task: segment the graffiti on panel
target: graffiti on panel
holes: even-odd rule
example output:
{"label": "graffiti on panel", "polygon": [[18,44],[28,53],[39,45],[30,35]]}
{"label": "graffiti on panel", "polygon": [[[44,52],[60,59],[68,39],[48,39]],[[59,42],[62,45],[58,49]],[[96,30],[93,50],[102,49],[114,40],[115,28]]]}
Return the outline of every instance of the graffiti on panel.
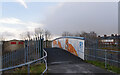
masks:
{"label": "graffiti on panel", "polygon": [[53,42],[53,46],[55,47],[59,46],[57,47],[62,48],[61,44],[59,40],[58,41],[54,40]]}
{"label": "graffiti on panel", "polygon": [[55,40],[54,40],[52,44],[54,46],[52,47],[57,47],[62,48],[75,55],[83,59],[84,61],[84,40],[82,39],[68,38],[60,38]]}
{"label": "graffiti on panel", "polygon": [[60,41],[58,39],[58,44],[59,48],[62,48]]}
{"label": "graffiti on panel", "polygon": [[83,50],[83,42],[81,42],[79,43],[80,47],[80,52],[84,51]]}
{"label": "graffiti on panel", "polygon": [[65,45],[65,49],[77,56],[78,56],[78,55],[75,49],[72,45],[72,44],[69,43],[68,39],[66,39]]}
{"label": "graffiti on panel", "polygon": [[57,41],[55,39],[53,42],[53,46],[56,46],[57,45]]}

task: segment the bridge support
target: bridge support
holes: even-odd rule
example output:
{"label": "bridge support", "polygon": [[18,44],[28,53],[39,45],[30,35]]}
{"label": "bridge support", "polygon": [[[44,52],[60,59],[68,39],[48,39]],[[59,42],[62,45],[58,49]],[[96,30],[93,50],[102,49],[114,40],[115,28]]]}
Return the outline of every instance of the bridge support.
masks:
{"label": "bridge support", "polygon": [[[2,46],[3,42],[0,41],[0,69],[2,69]],[[0,72],[0,75],[2,75],[2,72]]]}

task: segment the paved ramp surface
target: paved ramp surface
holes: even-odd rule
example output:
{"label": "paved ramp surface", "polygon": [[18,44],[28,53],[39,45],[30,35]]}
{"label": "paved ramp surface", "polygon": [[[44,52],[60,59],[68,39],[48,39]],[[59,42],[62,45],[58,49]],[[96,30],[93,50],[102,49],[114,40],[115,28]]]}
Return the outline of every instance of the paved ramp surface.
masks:
{"label": "paved ramp surface", "polygon": [[105,70],[100,68],[88,63],[86,63],[81,59],[79,57],[75,56],[68,52],[62,49],[58,48],[46,48],[48,49],[44,49],[48,52],[48,60],[47,58],[48,62],[48,73],[52,73],[52,74],[54,73],[59,74],[57,73],[61,74],[59,73],[65,74],[67,73],[71,74],[75,73],[74,74],[78,73],[76,74],[82,74],[87,73],[88,75],[88,73],[93,75],[97,73],[107,73],[105,74],[111,73]]}

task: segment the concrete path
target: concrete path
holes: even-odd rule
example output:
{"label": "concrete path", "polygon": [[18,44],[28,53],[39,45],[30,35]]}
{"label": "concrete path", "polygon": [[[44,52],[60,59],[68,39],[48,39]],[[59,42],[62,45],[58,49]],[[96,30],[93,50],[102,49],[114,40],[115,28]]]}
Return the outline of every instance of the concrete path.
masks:
{"label": "concrete path", "polygon": [[67,73],[71,74],[75,73],[73,74],[83,74],[87,73],[88,75],[88,73],[94,75],[98,74],[99,73],[111,74],[111,73],[105,70],[100,68],[88,63],[86,63],[78,57],[73,55],[70,53],[62,49],[56,48],[46,48],[48,49],[44,49],[48,52],[48,60],[47,58],[48,62],[48,73],[52,73],[51,75],[53,75],[53,72],[55,75],[55,73],[58,74],[62,73],[62,75],[64,74],[66,75]]}

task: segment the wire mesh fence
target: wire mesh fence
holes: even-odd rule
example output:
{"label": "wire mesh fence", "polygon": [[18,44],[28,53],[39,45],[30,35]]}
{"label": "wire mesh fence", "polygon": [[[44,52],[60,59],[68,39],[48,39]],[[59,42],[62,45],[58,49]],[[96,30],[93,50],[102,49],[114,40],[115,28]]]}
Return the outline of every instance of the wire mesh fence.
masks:
{"label": "wire mesh fence", "polygon": [[120,51],[119,47],[120,47],[119,45],[120,41],[119,43],[120,37],[120,36],[115,36],[111,37],[90,37],[86,38],[85,43],[86,47],[85,45],[85,59],[87,60],[98,61],[106,63],[105,64],[106,69],[108,67],[106,65],[108,64],[112,66],[120,67],[120,59],[119,54],[120,56]]}

